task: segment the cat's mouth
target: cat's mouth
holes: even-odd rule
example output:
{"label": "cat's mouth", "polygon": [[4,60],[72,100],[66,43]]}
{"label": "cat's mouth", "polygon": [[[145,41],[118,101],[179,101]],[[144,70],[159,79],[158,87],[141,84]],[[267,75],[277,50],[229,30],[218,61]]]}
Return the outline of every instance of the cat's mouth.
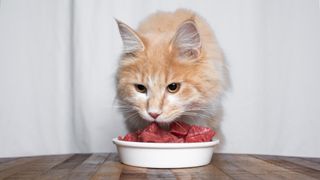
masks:
{"label": "cat's mouth", "polygon": [[156,118],[154,118],[146,114],[142,114],[142,116],[140,113],[141,118],[145,121],[152,122],[156,122],[161,124],[164,123],[162,124],[167,124],[173,122],[178,119],[183,115],[181,114],[176,114],[169,116],[165,116],[165,114],[161,114]]}

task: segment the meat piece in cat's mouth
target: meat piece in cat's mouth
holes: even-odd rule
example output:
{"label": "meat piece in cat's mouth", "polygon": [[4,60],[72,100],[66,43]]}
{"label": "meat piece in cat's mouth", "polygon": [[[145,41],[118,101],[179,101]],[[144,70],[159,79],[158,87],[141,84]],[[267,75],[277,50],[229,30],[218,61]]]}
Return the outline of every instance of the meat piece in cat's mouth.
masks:
{"label": "meat piece in cat's mouth", "polygon": [[170,132],[175,135],[179,137],[183,137],[187,135],[189,130],[191,127],[191,125],[178,121],[175,122],[170,124]]}
{"label": "meat piece in cat's mouth", "polygon": [[123,137],[121,136],[118,137],[119,140],[137,142],[142,142],[165,143],[172,143],[195,142],[207,142],[211,140],[215,133],[211,128],[194,125],[190,125],[180,121],[177,121],[170,124],[170,129],[168,130],[163,129],[155,122],[153,122],[149,125],[143,129],[136,131],[138,132],[133,132],[129,133]]}

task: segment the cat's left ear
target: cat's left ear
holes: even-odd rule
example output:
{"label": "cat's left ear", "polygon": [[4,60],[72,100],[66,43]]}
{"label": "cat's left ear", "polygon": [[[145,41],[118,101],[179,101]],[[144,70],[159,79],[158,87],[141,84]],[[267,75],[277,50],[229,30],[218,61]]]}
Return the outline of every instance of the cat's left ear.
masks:
{"label": "cat's left ear", "polygon": [[115,19],[118,25],[119,30],[123,43],[123,49],[124,53],[132,53],[142,51],[144,51],[145,47],[143,42],[139,36],[134,30],[124,23],[116,19]]}
{"label": "cat's left ear", "polygon": [[178,52],[178,56],[183,59],[194,59],[200,56],[201,48],[201,42],[200,35],[196,26],[195,22],[192,20],[187,20],[179,26],[175,35],[171,42],[171,48],[177,51]]}

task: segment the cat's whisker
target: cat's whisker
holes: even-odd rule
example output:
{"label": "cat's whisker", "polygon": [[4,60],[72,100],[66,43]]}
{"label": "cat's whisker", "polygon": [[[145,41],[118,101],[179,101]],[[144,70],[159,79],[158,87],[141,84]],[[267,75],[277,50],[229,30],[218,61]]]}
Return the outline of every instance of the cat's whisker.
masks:
{"label": "cat's whisker", "polygon": [[131,109],[120,109],[121,112],[126,113],[135,112],[135,110]]}
{"label": "cat's whisker", "polygon": [[178,120],[177,122],[176,120],[176,124],[182,128],[183,128],[183,127]]}
{"label": "cat's whisker", "polygon": [[138,112],[135,112],[131,113],[128,117],[127,115],[126,120],[129,120],[133,118],[134,117],[140,116],[139,115],[139,113]]}
{"label": "cat's whisker", "polygon": [[215,108],[192,108],[188,110],[186,111],[201,111],[210,112]]}
{"label": "cat's whisker", "polygon": [[136,110],[130,108],[126,109],[122,108],[118,108],[122,111],[125,112],[132,112]]}
{"label": "cat's whisker", "polygon": [[211,116],[214,115],[214,111],[213,113],[212,109],[204,108],[201,108],[197,109],[192,109],[185,111],[188,112],[192,112],[204,114]]}
{"label": "cat's whisker", "polygon": [[175,119],[180,116],[181,116],[181,112],[177,110],[175,110],[171,112],[172,113],[167,116],[170,117],[175,117],[171,119]]}
{"label": "cat's whisker", "polygon": [[127,106],[121,105],[115,105],[111,107],[122,108],[130,108],[130,106],[128,104]]}
{"label": "cat's whisker", "polygon": [[183,112],[182,114],[187,116],[191,116],[203,118],[211,118],[211,116],[199,113],[193,112]]}
{"label": "cat's whisker", "polygon": [[138,112],[133,110],[127,113],[126,114],[126,115],[137,114]]}
{"label": "cat's whisker", "polygon": [[186,112],[183,114],[188,114],[198,116],[209,117],[207,118],[212,117],[210,115],[202,113],[196,112]]}
{"label": "cat's whisker", "polygon": [[120,101],[118,104],[119,105],[115,105],[113,106],[119,109],[124,112],[137,111],[138,109],[138,107],[134,105],[129,105],[131,104],[125,103]]}

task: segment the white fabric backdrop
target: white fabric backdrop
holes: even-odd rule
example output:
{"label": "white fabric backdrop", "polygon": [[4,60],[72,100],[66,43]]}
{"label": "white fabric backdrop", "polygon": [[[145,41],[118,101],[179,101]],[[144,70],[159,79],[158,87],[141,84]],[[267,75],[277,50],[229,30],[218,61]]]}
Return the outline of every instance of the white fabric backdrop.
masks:
{"label": "white fabric backdrop", "polygon": [[114,88],[114,75],[121,46],[121,42],[113,16],[135,27],[147,15],[158,10],[173,10],[184,7],[194,10],[207,19],[212,26],[229,63],[233,87],[225,100],[225,116],[222,126],[227,140],[220,152],[237,153],[253,153],[320,157],[320,94],[320,8],[318,0],[271,0],[267,1],[247,0],[241,2],[236,0],[220,1],[151,1],[57,0],[46,1],[38,0],[21,1],[17,0],[0,0],[0,157],[30,155],[81,152],[103,152],[116,151],[111,142],[111,138],[126,132],[122,118],[112,105],[115,93]]}

